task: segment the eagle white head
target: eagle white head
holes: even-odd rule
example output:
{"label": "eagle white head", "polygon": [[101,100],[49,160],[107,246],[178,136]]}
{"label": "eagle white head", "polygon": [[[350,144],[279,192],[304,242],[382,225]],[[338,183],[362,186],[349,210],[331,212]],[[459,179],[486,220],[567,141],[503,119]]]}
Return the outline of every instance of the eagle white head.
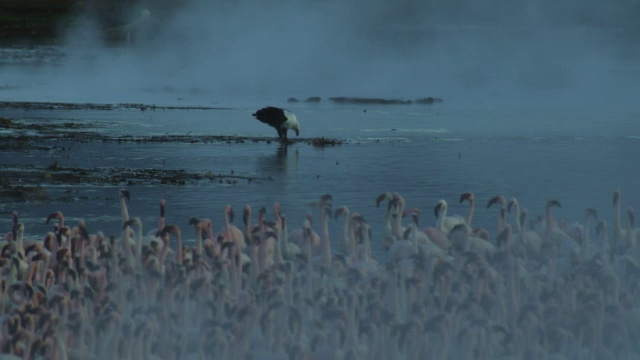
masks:
{"label": "eagle white head", "polygon": [[296,132],[296,136],[299,136],[299,123],[295,115],[291,112],[287,110],[284,110],[285,116],[287,117],[287,121],[282,125],[284,128],[293,130]]}

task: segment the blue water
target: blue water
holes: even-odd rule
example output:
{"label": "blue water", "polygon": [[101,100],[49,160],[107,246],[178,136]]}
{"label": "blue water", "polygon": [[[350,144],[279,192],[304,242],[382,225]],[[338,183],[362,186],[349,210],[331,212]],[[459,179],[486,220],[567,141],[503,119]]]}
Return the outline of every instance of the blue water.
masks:
{"label": "blue water", "polygon": [[[66,150],[30,153],[12,152],[0,154],[0,165],[33,164],[44,167],[57,159],[63,167],[116,167],[174,169],[258,177],[254,182],[241,181],[234,185],[205,182],[188,186],[144,185],[126,186],[132,194],[129,213],[141,217],[146,228],[155,227],[159,199],[167,200],[167,222],[187,227],[188,219],[194,216],[213,218],[214,227],[221,226],[223,206],[230,203],[239,213],[245,204],[271,209],[279,201],[291,227],[299,226],[308,211],[317,211],[309,205],[325,193],[332,193],[334,206],[347,205],[353,211],[359,211],[373,224],[374,240],[381,241],[383,210],[375,207],[375,197],[385,191],[396,191],[405,197],[407,206],[421,208],[421,227],[435,224],[433,207],[440,198],[449,202],[449,214],[466,214],[467,205],[458,203],[459,194],[469,191],[476,193],[477,205],[474,225],[494,230],[497,210],[484,208],[489,199],[498,194],[518,198],[521,206],[529,210],[530,218],[542,214],[546,200],[553,198],[563,203],[555,214],[569,222],[579,221],[587,207],[597,208],[600,217],[611,222],[613,217],[612,192],[621,189],[623,207],[639,207],[637,155],[640,151],[640,124],[635,113],[627,109],[584,109],[505,102],[504,106],[446,98],[444,103],[433,105],[379,106],[337,105],[324,98],[321,104],[292,104],[257,101],[215,100],[222,110],[112,110],[5,110],[1,115],[24,121],[92,124],[98,131],[113,135],[161,135],[170,134],[264,136],[275,136],[274,130],[256,121],[250,113],[267,104],[286,106],[296,113],[301,125],[301,137],[326,137],[344,139],[344,145],[320,148],[300,143],[289,146],[285,154],[276,143],[170,143],[154,144],[97,142],[77,143],[54,143]],[[2,203],[0,225],[3,232],[10,230],[10,211],[17,210],[26,226],[26,236],[38,238],[48,229],[43,222],[48,213],[61,209],[71,225],[83,217],[91,229],[117,234],[119,225],[118,189],[123,186],[79,186],[49,189],[54,194],[96,197],[104,200],[81,200],[59,203]],[[341,223],[331,222],[331,231],[336,239]],[[384,257],[381,246],[373,245],[376,256]],[[193,237],[191,229],[182,231]]]}

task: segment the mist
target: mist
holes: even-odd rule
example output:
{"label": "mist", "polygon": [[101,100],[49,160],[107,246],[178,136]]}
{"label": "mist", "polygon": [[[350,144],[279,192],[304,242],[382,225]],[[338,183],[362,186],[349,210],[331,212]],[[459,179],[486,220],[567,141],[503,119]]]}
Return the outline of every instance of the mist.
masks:
{"label": "mist", "polygon": [[[640,72],[636,62],[640,50],[634,39],[638,33],[638,1],[619,1],[614,4],[591,1],[437,1],[338,1],[248,0],[211,2],[194,0],[177,3],[158,0],[131,3],[118,9],[122,24],[130,24],[124,41],[114,44],[105,39],[105,25],[99,21],[100,9],[90,9],[65,36],[63,57],[53,64],[26,68],[0,68],[6,85],[25,87],[20,100],[124,102],[224,101],[261,99],[282,101],[291,96],[303,99],[309,96],[350,96],[404,98],[435,96],[461,102],[472,101],[503,105],[516,101],[577,106],[607,103],[621,106],[630,102],[640,80]],[[141,16],[142,11],[148,11],[148,17]]]}

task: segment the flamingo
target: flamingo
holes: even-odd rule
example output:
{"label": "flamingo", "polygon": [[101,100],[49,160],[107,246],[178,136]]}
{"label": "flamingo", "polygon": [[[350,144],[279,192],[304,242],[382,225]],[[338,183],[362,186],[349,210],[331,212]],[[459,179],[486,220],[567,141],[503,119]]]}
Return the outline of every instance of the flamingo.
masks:
{"label": "flamingo", "polygon": [[296,244],[302,249],[302,248],[306,247],[304,236],[304,232],[307,227],[310,232],[309,237],[311,249],[313,254],[315,254],[319,252],[321,241],[320,235],[312,229],[312,225],[313,215],[309,212],[306,216],[304,221],[302,227],[291,230],[288,235],[289,242]]}
{"label": "flamingo", "polygon": [[140,218],[136,217],[131,219],[130,219],[123,224],[123,230],[130,226],[136,226],[138,230],[135,243],[135,250],[136,266],[139,272],[142,268],[142,264],[141,262],[142,256],[142,237],[143,232],[142,225]]}
{"label": "flamingo", "polygon": [[203,233],[203,247],[205,254],[211,258],[217,258],[220,254],[221,247],[219,243],[215,240],[212,228],[212,220],[206,218],[201,221],[201,226]]}
{"label": "flamingo", "polygon": [[122,223],[124,223],[129,220],[129,217],[127,205],[125,199],[128,201],[130,200],[130,195],[129,191],[125,189],[121,189],[119,198],[121,209],[121,215]]}
{"label": "flamingo", "polygon": [[56,211],[56,212],[49,214],[46,219],[46,224],[50,224],[48,223],[53,219],[59,220],[58,221],[58,222],[54,227],[53,231],[55,232],[59,231],[57,230],[64,227],[64,216],[62,212],[60,211]]}
{"label": "flamingo", "polygon": [[526,220],[529,212],[525,209],[521,211],[519,203],[516,198],[511,198],[507,206],[507,210],[510,214],[513,210],[515,217],[515,222],[516,234],[513,236],[518,238],[520,243],[525,249],[524,255],[530,254],[534,257],[538,257],[542,240],[539,234],[526,228]]}
{"label": "flamingo", "polygon": [[406,230],[402,238],[395,242],[390,247],[387,262],[393,264],[398,264],[406,260],[408,260],[414,255],[418,254],[417,228],[418,214],[417,212],[411,212],[412,221]]}
{"label": "flamingo", "polygon": [[606,220],[602,219],[597,222],[596,227],[596,234],[602,236],[602,241],[601,239],[603,250],[607,255],[605,258],[610,262],[613,260],[614,254],[613,244],[610,241],[608,234],[607,228],[607,224]]}
{"label": "flamingo", "polygon": [[149,230],[147,233],[147,237],[155,238],[155,235],[163,229],[166,225],[165,221],[166,205],[166,201],[165,199],[161,199],[159,203],[159,215],[157,223],[157,227],[154,229]]}
{"label": "flamingo", "polygon": [[[371,253],[372,236],[380,236],[361,214],[338,211],[347,223],[341,229],[358,242],[353,261],[343,269],[338,268],[340,256],[329,249],[332,261],[327,272],[325,242],[315,258],[311,252],[311,218],[304,219],[303,231],[306,256],[291,256],[285,261],[262,266],[265,271],[258,273],[258,247],[250,247],[257,265],[244,272],[237,245],[232,241],[225,241],[219,255],[204,257],[193,267],[200,251],[208,253],[206,242],[214,243],[210,220],[191,218],[196,232],[195,250],[184,248],[177,230],[165,225],[157,235],[162,245],[139,244],[143,227],[134,216],[121,225],[132,229],[137,244],[133,252],[143,266],[134,266],[130,277],[117,263],[124,255],[117,236],[108,239],[99,231],[89,235],[82,220],[72,232],[63,225],[60,231],[46,233],[45,240],[24,244],[31,229],[18,221],[12,225],[11,241],[0,250],[1,277],[0,308],[0,348],[3,354],[21,358],[86,357],[112,349],[117,358],[151,358],[161,353],[172,358],[206,357],[206,353],[221,347],[219,358],[249,357],[270,358],[290,357],[385,358],[590,358],[636,358],[640,352],[633,342],[633,333],[640,325],[640,309],[634,291],[638,277],[637,249],[632,247],[610,259],[609,250],[600,251],[600,240],[589,246],[589,223],[598,217],[594,209],[586,209],[575,228],[581,243],[577,244],[578,258],[571,251],[571,239],[554,220],[552,209],[561,206],[557,200],[548,200],[540,229],[547,248],[556,251],[552,276],[547,276],[542,256],[534,256],[522,238],[527,231],[527,211],[512,201],[507,210],[521,216],[495,235],[498,246],[476,236],[467,221],[452,228],[448,236],[450,252],[443,251],[432,242],[420,242],[419,209],[406,209],[399,213],[402,203],[398,194],[390,200],[390,214],[410,216],[410,221],[397,227],[404,230],[390,249],[386,267],[380,267]],[[281,240],[276,232],[277,225],[263,235],[282,241],[283,258],[287,259],[287,218],[276,210],[276,221],[282,229]],[[328,239],[329,199],[321,206],[320,239]],[[624,242],[633,243],[634,211],[628,208]],[[604,219],[595,226],[605,248],[612,248]],[[517,257],[519,243],[525,243],[527,261]],[[442,253],[439,257],[428,256],[427,243]],[[170,236],[178,243],[176,251],[169,253]],[[64,236],[70,240],[59,244],[54,237]],[[514,230],[519,227],[520,241]]]}
{"label": "flamingo", "polygon": [[53,229],[53,233],[56,234],[56,244],[58,247],[62,246],[66,246],[68,239],[66,235],[70,230],[64,223],[64,214],[60,211],[56,211],[56,212],[49,214],[46,219],[46,225],[53,219],[57,219],[58,223],[54,225]]}
{"label": "flamingo", "polygon": [[390,210],[393,210],[390,217],[394,220],[391,224],[391,233],[396,239],[400,239],[403,235],[405,228],[401,223],[404,212],[405,205],[405,201],[403,197],[397,194],[395,194],[393,198],[389,200],[389,204]]}
{"label": "flamingo", "polygon": [[502,195],[498,195],[492,198],[491,198],[487,205],[488,210],[492,205],[496,203],[500,205],[499,213],[498,222],[496,233],[497,235],[503,231],[506,224],[506,198]]}
{"label": "flamingo", "polygon": [[466,223],[466,220],[459,216],[447,216],[448,203],[444,200],[440,199],[436,205],[434,210],[437,220],[436,224],[436,228],[446,234],[448,234],[454,226],[462,223]]}
{"label": "flamingo", "polygon": [[[411,221],[409,226],[405,227],[404,233],[401,239],[407,239],[408,236],[415,236],[416,244],[420,254],[427,256],[429,258],[436,258],[441,259],[446,257],[446,250],[450,248],[450,243],[447,237],[444,233],[438,231],[434,228],[427,227],[424,231],[419,231],[415,234],[411,232],[412,226],[418,227],[419,221],[420,209],[416,208],[412,208],[403,211],[403,216],[411,216]],[[389,251],[393,245],[391,244]]]}
{"label": "flamingo", "polygon": [[[258,252],[256,256],[258,273],[271,267],[273,263],[282,261],[282,254],[278,246],[279,230],[273,227],[267,226],[264,217],[267,210],[263,207],[259,209],[259,216],[258,225],[251,227],[251,207],[246,205],[243,212],[243,221],[245,225],[245,236],[250,239],[253,247],[257,247]],[[276,204],[277,211],[279,211],[279,204]]]}
{"label": "flamingo", "polygon": [[272,227],[277,236],[277,239],[281,239],[282,231],[281,211],[281,207],[279,202],[275,202],[274,205],[274,224]]}
{"label": "flamingo", "polygon": [[620,190],[616,190],[613,195],[614,215],[614,225],[613,240],[613,246],[614,252],[618,252],[621,247],[621,241],[627,236],[621,226],[621,208],[620,199],[621,195]]}
{"label": "flamingo", "polygon": [[251,239],[253,232],[258,230],[258,227],[254,228],[255,227],[252,227],[251,221],[252,209],[250,205],[245,205],[244,209],[243,210],[243,222],[245,225],[245,234],[244,232],[245,239]]}
{"label": "flamingo", "polygon": [[375,274],[380,271],[380,267],[377,261],[371,256],[371,245],[370,238],[371,228],[364,218],[360,216],[354,219],[359,224],[356,233],[356,237],[361,244],[362,242],[362,247],[358,261],[353,266],[360,271],[364,275]]}
{"label": "flamingo", "polygon": [[559,256],[564,260],[563,265],[569,265],[568,261],[579,258],[580,251],[580,247],[576,242],[557,226],[556,222],[552,215],[551,211],[553,207],[561,207],[561,203],[554,199],[550,199],[545,206],[545,230],[543,244],[545,243],[551,246],[551,273],[554,279],[557,272],[557,260]]}
{"label": "flamingo", "polygon": [[584,215],[583,220],[582,228],[581,257],[582,261],[587,261],[591,258],[593,250],[592,251],[592,246],[589,233],[590,226],[589,225],[589,219],[592,218],[597,221],[597,211],[592,208],[587,208]]}
{"label": "flamingo", "polygon": [[332,195],[326,194],[321,197],[320,201],[321,215],[321,221],[322,225],[321,234],[322,260],[322,265],[328,268],[332,263],[332,255],[330,242],[329,237],[328,220],[331,216],[331,205]]}
{"label": "flamingo", "polygon": [[540,255],[540,251],[543,241],[538,233],[527,229],[528,209],[522,209],[520,216],[518,220],[520,230],[520,241],[524,246],[526,251],[525,254],[527,254],[534,258],[536,258]]}
{"label": "flamingo", "polygon": [[239,252],[241,252],[246,248],[245,238],[242,231],[235,226],[231,224],[233,220],[234,215],[233,210],[231,205],[226,205],[224,209],[224,225],[219,234],[219,236],[222,236],[224,242],[230,241],[235,243],[237,247]]}
{"label": "flamingo", "polygon": [[448,234],[440,227],[441,223],[437,213],[442,209],[442,205],[439,201],[434,208],[434,213],[437,219],[435,227],[429,227],[425,228],[422,232],[426,234],[429,240],[436,244],[436,245],[447,252],[450,247],[450,242],[448,238]]}
{"label": "flamingo", "polygon": [[467,223],[462,223],[457,225],[451,230],[450,235],[452,246],[452,248],[458,252],[466,252],[470,251],[483,256],[490,256],[494,254],[496,250],[495,246],[491,243],[477,236],[473,235],[471,227]]}
{"label": "flamingo", "polygon": [[196,218],[191,218],[188,224],[194,226],[195,232],[195,254],[199,257],[201,257],[203,253],[203,232],[207,230],[204,226],[204,221],[200,219]]}
{"label": "flamingo", "polygon": [[384,228],[385,235],[389,235],[393,234],[392,227],[392,222],[391,222],[393,215],[392,211],[393,207],[391,201],[395,198],[397,198],[397,193],[395,197],[391,192],[386,192],[376,197],[376,207],[379,208],[381,203],[386,200],[388,203],[387,209],[385,213]]}
{"label": "flamingo", "polygon": [[282,255],[285,260],[290,260],[294,258],[301,253],[300,247],[295,243],[289,242],[289,235],[287,229],[287,217],[285,213],[280,216],[282,225]]}
{"label": "flamingo", "polygon": [[336,210],[334,215],[334,219],[336,219],[340,216],[344,216],[345,220],[344,221],[342,232],[342,248],[345,253],[349,259],[354,259],[356,245],[355,244],[355,240],[353,236],[353,229],[351,220],[350,215],[350,209],[346,206],[342,206]]}
{"label": "flamingo", "polygon": [[460,195],[460,204],[464,201],[468,201],[469,203],[469,207],[468,214],[466,220],[467,225],[471,226],[472,221],[474,213],[475,205],[475,197],[474,193],[470,192],[466,192]]}
{"label": "flamingo", "polygon": [[636,233],[633,227],[634,227],[635,213],[633,208],[629,207],[627,210],[627,225],[624,233],[626,242],[624,248],[627,249],[637,249],[636,237]]}
{"label": "flamingo", "polygon": [[12,211],[12,229],[11,233],[12,235],[12,239],[14,239],[15,240],[17,236],[16,231],[16,229],[19,223],[19,216],[17,211]]}

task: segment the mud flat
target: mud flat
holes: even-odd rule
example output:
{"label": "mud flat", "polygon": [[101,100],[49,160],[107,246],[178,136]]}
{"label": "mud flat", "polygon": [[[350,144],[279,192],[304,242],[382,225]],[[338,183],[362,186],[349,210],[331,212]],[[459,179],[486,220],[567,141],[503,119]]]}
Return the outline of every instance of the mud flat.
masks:
{"label": "mud flat", "polygon": [[151,110],[225,110],[230,108],[220,107],[190,106],[159,106],[151,104],[131,103],[106,104],[104,103],[72,103],[52,102],[0,101],[0,109],[18,109],[41,110],[100,110],[102,111],[128,109],[138,109],[142,111]]}
{"label": "mud flat", "polygon": [[[68,195],[77,187],[104,187],[141,185],[148,186],[168,185],[185,186],[202,184],[237,185],[247,185],[256,182],[267,182],[273,180],[268,176],[259,176],[237,173],[230,169],[217,169],[213,171],[190,171],[178,168],[139,166],[135,168],[124,166],[62,166],[70,163],[64,159],[82,157],[81,151],[75,149],[75,145],[95,143],[121,143],[148,144],[177,143],[185,144],[204,143],[224,143],[228,144],[261,143],[268,144],[279,141],[274,137],[174,134],[147,136],[121,134],[105,134],[100,126],[82,121],[52,121],[46,118],[41,120],[0,117],[0,150],[5,154],[0,169],[0,201],[11,202],[55,202],[80,200]],[[98,110],[105,111],[121,109],[161,110],[214,110],[218,108],[184,107],[161,107],[143,104],[116,104],[21,102],[0,102],[0,108],[71,111],[76,110]],[[320,148],[344,144],[344,140],[321,137],[289,139],[282,147],[298,143]],[[61,159],[46,160],[52,154],[64,154]]]}

